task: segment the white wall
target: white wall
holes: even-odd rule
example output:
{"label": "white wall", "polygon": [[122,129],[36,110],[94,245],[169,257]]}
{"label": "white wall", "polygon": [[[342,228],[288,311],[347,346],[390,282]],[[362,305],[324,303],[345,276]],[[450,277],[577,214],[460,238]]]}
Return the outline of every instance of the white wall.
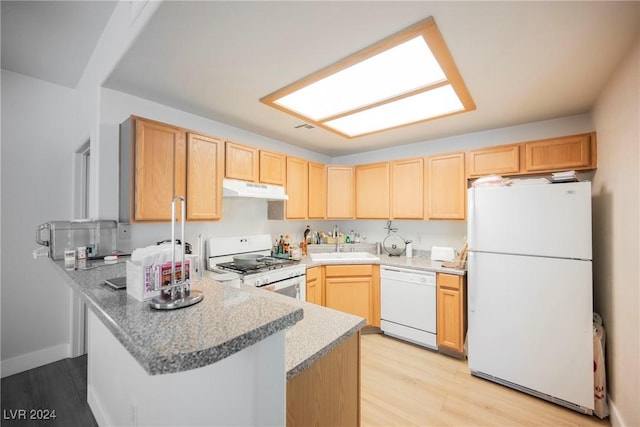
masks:
{"label": "white wall", "polygon": [[47,258],[32,259],[32,251],[38,247],[34,239],[36,226],[50,220],[70,219],[72,214],[71,193],[73,154],[83,141],[72,139],[73,117],[71,113],[75,108],[75,90],[7,71],[1,70],[2,108],[2,166],[1,170],[2,200],[2,255],[1,341],[2,377],[68,356],[70,338],[68,313],[70,305],[70,288],[58,277]]}
{"label": "white wall", "polygon": [[640,408],[638,397],[640,386],[640,250],[640,211],[639,207],[640,193],[640,39],[619,67],[600,97],[593,111],[593,118],[598,134],[598,167],[594,181],[594,291],[595,309],[602,315],[607,335],[606,344],[607,371],[609,391],[611,402],[611,418],[613,426],[640,426]]}

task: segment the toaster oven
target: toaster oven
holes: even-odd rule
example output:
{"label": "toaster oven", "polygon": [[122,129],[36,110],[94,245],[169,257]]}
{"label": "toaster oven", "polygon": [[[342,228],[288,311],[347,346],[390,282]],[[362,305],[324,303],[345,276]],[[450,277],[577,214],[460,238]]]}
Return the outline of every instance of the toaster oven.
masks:
{"label": "toaster oven", "polygon": [[52,221],[39,225],[36,230],[36,242],[41,245],[49,248],[49,257],[55,260],[59,260],[64,259],[64,254],[65,250],[74,249],[81,247],[87,247],[87,258],[101,258],[116,253],[117,223],[115,220],[70,220],[68,221]]}

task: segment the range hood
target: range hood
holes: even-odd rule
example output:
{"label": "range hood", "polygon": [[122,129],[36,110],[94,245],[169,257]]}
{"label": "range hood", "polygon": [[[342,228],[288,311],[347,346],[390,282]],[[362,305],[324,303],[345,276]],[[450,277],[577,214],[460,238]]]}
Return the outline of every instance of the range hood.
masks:
{"label": "range hood", "polygon": [[223,179],[223,197],[232,197],[255,198],[269,200],[288,200],[288,197],[285,193],[284,187],[275,185],[249,182],[231,179]]}

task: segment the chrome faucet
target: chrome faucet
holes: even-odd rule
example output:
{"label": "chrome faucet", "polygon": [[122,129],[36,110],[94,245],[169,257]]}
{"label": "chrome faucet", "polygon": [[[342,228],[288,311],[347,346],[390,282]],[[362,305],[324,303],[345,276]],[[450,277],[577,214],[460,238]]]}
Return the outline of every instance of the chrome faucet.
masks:
{"label": "chrome faucet", "polygon": [[335,252],[340,252],[340,251],[339,230],[337,225],[334,225],[333,232],[333,236],[336,240],[336,247]]}

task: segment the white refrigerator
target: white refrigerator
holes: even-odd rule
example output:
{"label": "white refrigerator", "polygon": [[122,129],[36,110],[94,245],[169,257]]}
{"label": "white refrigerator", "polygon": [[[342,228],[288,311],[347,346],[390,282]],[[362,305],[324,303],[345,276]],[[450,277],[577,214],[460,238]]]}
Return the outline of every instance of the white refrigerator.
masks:
{"label": "white refrigerator", "polygon": [[506,187],[481,187],[468,189],[468,363],[471,373],[584,413],[591,413],[594,407],[592,315],[593,309],[592,293],[591,186],[589,182],[521,185]]}

